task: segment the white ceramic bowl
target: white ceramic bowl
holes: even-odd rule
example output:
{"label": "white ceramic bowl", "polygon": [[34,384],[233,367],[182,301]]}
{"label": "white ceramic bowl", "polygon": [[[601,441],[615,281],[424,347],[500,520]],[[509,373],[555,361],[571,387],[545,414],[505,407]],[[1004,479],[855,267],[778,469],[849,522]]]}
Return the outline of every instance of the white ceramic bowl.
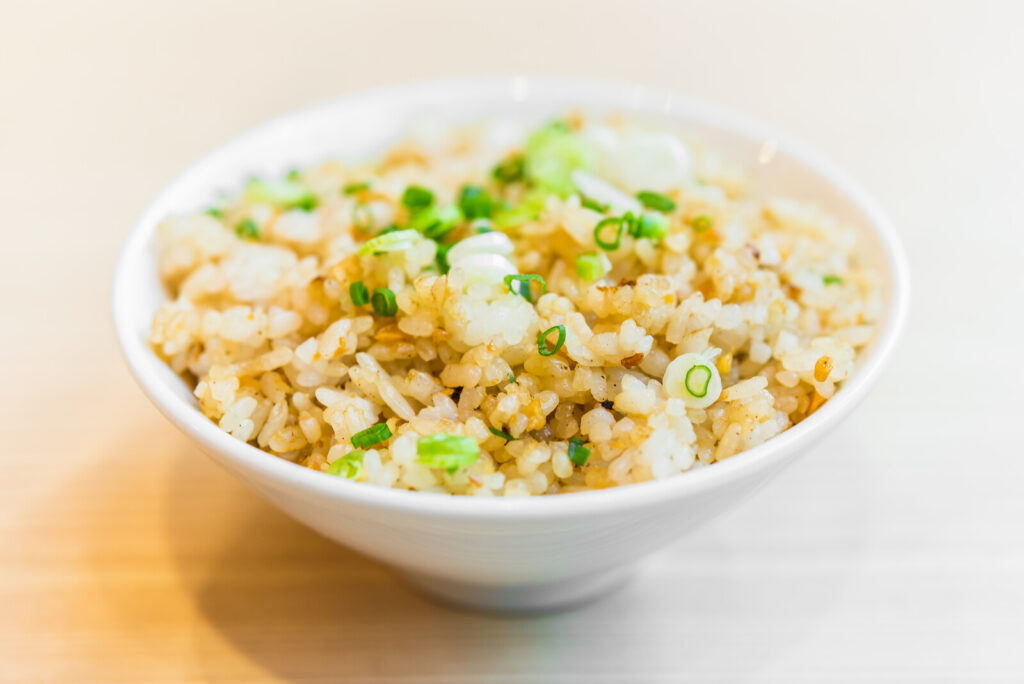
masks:
{"label": "white ceramic bowl", "polygon": [[[599,595],[613,586],[638,560],[736,503],[831,430],[861,401],[879,376],[903,325],[909,298],[907,265],[892,226],[878,205],[860,186],[823,157],[778,131],[717,107],[657,89],[633,85],[566,79],[513,77],[452,80],[385,88],[342,98],[275,119],[221,146],[181,174],[150,204],[132,230],[118,262],[113,288],[113,309],[117,333],[125,357],[143,390],[170,421],[196,441],[203,451],[283,511],[330,538],[398,568],[422,589],[451,601],[493,609],[528,610],[566,606]],[[751,166],[754,182],[765,190],[813,200],[861,230],[865,254],[883,274],[886,311],[878,334],[856,375],[812,417],[764,444],[721,463],[664,480],[593,492],[523,499],[476,499],[385,489],[335,478],[295,465],[230,437],[200,413],[187,386],[152,353],[146,343],[152,317],[165,296],[157,279],[152,239],[156,225],[165,215],[207,207],[224,186],[237,187],[248,174],[272,174],[325,159],[362,157],[379,152],[422,116],[457,123],[495,116],[533,120],[574,109],[595,113],[615,111],[680,126],[738,162]]]}

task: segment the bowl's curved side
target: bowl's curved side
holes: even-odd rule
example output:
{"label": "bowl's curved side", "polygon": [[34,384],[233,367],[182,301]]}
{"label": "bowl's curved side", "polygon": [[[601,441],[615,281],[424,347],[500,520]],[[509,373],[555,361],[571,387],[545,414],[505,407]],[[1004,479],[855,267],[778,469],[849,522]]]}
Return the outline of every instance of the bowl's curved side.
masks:
{"label": "bowl's curved side", "polygon": [[[908,270],[897,236],[884,212],[863,188],[819,154],[771,128],[713,106],[656,89],[618,83],[513,77],[435,82],[383,89],[330,102],[286,116],[237,137],[199,161],[170,184],[143,213],[126,242],[118,261],[112,296],[116,332],[125,358],[142,389],[167,418],[200,444],[207,453],[285,511],[329,537],[385,561],[431,577],[466,583],[503,584],[550,581],[610,569],[646,554],[741,497],[827,432],[860,402],[879,376],[902,328],[909,300]],[[457,122],[498,115],[533,120],[576,106],[592,111],[625,111],[679,123],[740,161],[747,160],[780,192],[823,198],[829,210],[861,228],[869,257],[884,271],[887,317],[858,374],[813,416],[766,443],[719,464],[665,480],[600,491],[527,500],[473,499],[390,490],[329,478],[241,443],[219,429],[196,409],[188,387],[152,353],[145,342],[152,317],[165,296],[158,279],[151,244],[158,221],[170,213],[201,208],[214,199],[225,178],[243,179],[254,172],[271,174],[328,157],[370,154],[379,150],[417,118],[426,115]],[[777,150],[766,162],[760,162],[766,142]]]}

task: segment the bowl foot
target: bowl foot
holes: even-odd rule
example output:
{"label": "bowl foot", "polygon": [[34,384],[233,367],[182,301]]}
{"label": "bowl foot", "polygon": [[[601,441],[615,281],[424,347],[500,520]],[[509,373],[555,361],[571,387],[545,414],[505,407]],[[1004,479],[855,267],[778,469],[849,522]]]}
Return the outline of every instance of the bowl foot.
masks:
{"label": "bowl foot", "polygon": [[628,566],[605,571],[558,580],[517,585],[492,585],[469,583],[413,573],[402,573],[407,581],[417,590],[431,598],[461,607],[480,611],[510,613],[534,613],[567,610],[611,594],[621,588],[632,576],[634,567]]}

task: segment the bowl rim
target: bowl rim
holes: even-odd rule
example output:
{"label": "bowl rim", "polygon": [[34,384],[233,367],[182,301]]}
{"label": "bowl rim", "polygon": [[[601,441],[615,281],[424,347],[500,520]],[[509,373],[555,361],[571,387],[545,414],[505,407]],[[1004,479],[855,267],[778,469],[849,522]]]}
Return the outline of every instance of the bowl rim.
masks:
{"label": "bowl rim", "polygon": [[[284,113],[255,126],[223,142],[178,173],[145,208],[132,227],[118,255],[111,296],[115,331],[123,356],[140,388],[168,420],[201,445],[243,470],[253,470],[282,485],[319,498],[334,498],[365,507],[440,517],[505,521],[551,517],[579,517],[639,508],[721,487],[759,472],[816,441],[856,407],[879,378],[905,325],[910,301],[909,265],[895,228],[882,207],[860,183],[817,150],[779,129],[729,108],[667,89],[620,81],[574,77],[509,75],[438,79],[397,84],[358,91]],[[161,381],[152,362],[157,359],[136,329],[131,313],[129,270],[138,259],[153,259],[148,249],[154,224],[162,218],[155,213],[165,197],[207,162],[270,130],[325,110],[368,101],[405,97],[414,103],[418,97],[443,91],[470,93],[483,87],[506,87],[511,102],[515,93],[536,93],[557,100],[563,92],[594,93],[595,100],[605,100],[608,92],[637,93],[671,102],[681,113],[664,112],[670,118],[694,121],[747,138],[778,141],[779,149],[833,185],[837,191],[851,201],[867,218],[865,227],[878,237],[889,272],[889,303],[880,335],[860,369],[829,401],[807,419],[759,445],[726,460],[664,479],[558,496],[516,497],[471,497],[393,489],[334,478],[286,460],[231,437]]]}

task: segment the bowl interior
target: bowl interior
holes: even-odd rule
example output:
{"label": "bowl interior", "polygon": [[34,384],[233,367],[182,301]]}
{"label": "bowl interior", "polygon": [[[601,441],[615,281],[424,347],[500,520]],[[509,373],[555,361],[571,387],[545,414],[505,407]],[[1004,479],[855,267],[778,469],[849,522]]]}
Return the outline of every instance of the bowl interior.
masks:
{"label": "bowl interior", "polygon": [[[176,424],[189,411],[196,426],[184,428],[195,437],[198,430],[217,429],[200,414],[188,387],[148,349],[146,342],[152,318],[166,296],[157,276],[152,240],[157,223],[170,214],[202,210],[224,192],[235,192],[249,175],[281,175],[288,169],[328,159],[360,159],[380,153],[415,124],[426,119],[446,124],[467,123],[495,117],[529,123],[572,110],[595,114],[620,113],[668,126],[716,151],[748,172],[758,191],[812,201],[860,231],[862,256],[877,266],[882,276],[887,319],[865,353],[861,371],[814,416],[769,442],[729,460],[751,460],[768,445],[804,429],[813,421],[827,421],[836,404],[870,370],[872,375],[895,338],[906,310],[906,270],[899,246],[884,214],[861,188],[814,151],[772,129],[722,109],[661,90],[632,85],[569,80],[516,77],[448,81],[387,88],[332,101],[270,121],[222,145],[181,174],[154,200],[138,221],[122,252],[113,291],[115,322],[124,353],[144,389]],[[253,451],[252,458],[280,459],[237,443],[235,447]]]}

